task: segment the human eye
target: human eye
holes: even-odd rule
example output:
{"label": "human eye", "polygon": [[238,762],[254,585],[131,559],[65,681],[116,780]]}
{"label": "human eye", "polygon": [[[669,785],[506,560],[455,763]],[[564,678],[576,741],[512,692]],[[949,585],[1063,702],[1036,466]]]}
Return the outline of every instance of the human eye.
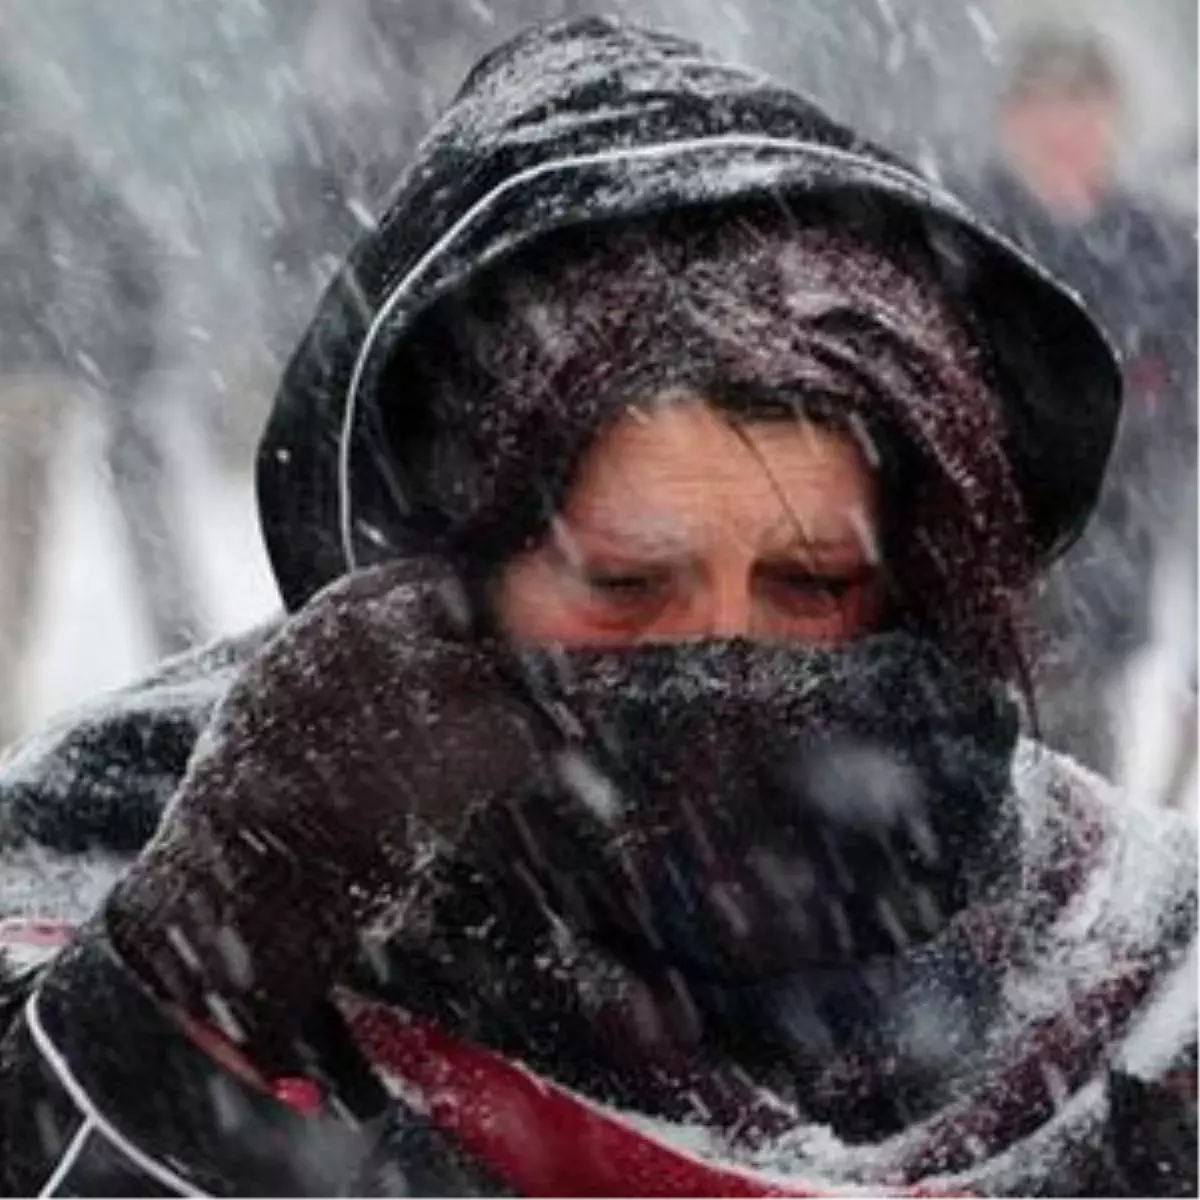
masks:
{"label": "human eye", "polygon": [[815,565],[789,561],[767,564],[760,569],[761,596],[766,603],[771,628],[782,635],[815,641],[840,640],[872,625],[876,606],[876,572],[870,564],[855,564],[851,566]]}
{"label": "human eye", "polygon": [[666,574],[660,570],[652,568],[588,566],[582,572],[584,585],[593,593],[608,600],[626,603],[634,603],[654,598],[661,594],[666,585]]}
{"label": "human eye", "polygon": [[862,570],[836,571],[818,570],[799,564],[773,564],[763,569],[762,573],[767,582],[779,589],[806,598],[837,601],[845,597],[849,592],[869,579],[871,572]]}

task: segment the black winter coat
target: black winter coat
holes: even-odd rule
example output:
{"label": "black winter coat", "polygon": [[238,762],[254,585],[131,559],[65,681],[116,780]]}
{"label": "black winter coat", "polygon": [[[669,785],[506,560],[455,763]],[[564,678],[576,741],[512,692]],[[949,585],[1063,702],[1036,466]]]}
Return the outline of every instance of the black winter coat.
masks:
{"label": "black winter coat", "polygon": [[[493,1160],[465,1151],[455,1132],[414,1101],[412,1081],[389,1096],[371,1079],[340,1078],[340,1095],[354,1110],[309,1115],[240,1083],[179,1035],[132,976],[95,920],[59,956],[51,922],[84,923],[108,887],[153,830],[186,765],[193,743],[240,668],[275,628],[178,659],[147,680],[57,725],[7,759],[0,771],[4,888],[0,924],[0,1027],[9,1027],[0,1044],[0,1192],[93,1195],[395,1194],[401,1179],[408,1194],[507,1194],[523,1188]],[[1013,1008],[1028,1008],[1025,1051],[973,1103],[890,1141],[907,1165],[887,1190],[904,1193],[906,1178],[956,1194],[1193,1195],[1195,1187],[1195,865],[1193,831],[1179,815],[1132,808],[1097,779],[1029,743],[1018,751],[1013,783],[1026,829],[1023,851],[1033,886],[1030,925],[1040,923],[1044,957],[1013,972]],[[553,1106],[534,1116],[546,1145],[550,1176],[558,1191],[646,1189],[649,1194],[772,1194],[774,1176],[731,1164],[694,1164],[695,1133],[659,1124],[647,1148],[602,1114],[594,1139],[601,1165],[579,1145],[578,1113]],[[791,1172],[793,1189],[872,1181],[871,1149],[818,1141],[766,1153],[767,1170]],[[376,1068],[385,1082],[396,1075],[429,1085],[428,1072],[383,1053]],[[477,1087],[485,1107],[512,1089],[494,1079]],[[1051,922],[1037,914],[1060,888],[1068,901]],[[1064,987],[1071,1003],[1059,1022]],[[335,1021],[329,1040],[345,1036]]]}

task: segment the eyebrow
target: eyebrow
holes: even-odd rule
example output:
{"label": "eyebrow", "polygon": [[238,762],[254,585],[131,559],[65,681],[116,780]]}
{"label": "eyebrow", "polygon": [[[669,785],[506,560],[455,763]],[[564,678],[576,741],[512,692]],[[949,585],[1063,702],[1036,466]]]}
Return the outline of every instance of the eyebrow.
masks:
{"label": "eyebrow", "polygon": [[836,534],[824,534],[797,527],[795,523],[789,522],[784,532],[791,535],[784,538],[780,537],[780,531],[776,528],[769,530],[764,537],[763,541],[777,543],[783,548],[792,548],[798,545],[806,548],[835,549],[850,545],[861,546],[861,540],[852,528]]}
{"label": "eyebrow", "polygon": [[556,526],[553,542],[560,547],[577,545],[584,540],[595,539],[611,544],[611,550],[660,555],[666,553],[674,554],[691,549],[695,543],[689,532],[663,527],[649,527],[643,522],[631,522],[627,525],[600,520],[579,525],[573,529],[562,525]]}
{"label": "eyebrow", "polygon": [[822,552],[839,552],[852,548],[856,551],[864,552],[868,550],[858,530],[852,524],[834,534],[806,529],[799,520],[793,519],[774,524],[764,535],[763,544],[772,548],[774,552],[785,553],[799,549]]}
{"label": "eyebrow", "polygon": [[[560,529],[552,543],[560,553],[572,558],[572,546],[580,559],[587,558],[578,543],[583,540],[595,539],[605,544],[591,549],[593,556],[607,553],[650,558],[674,557],[694,550],[694,542],[687,533],[664,528],[658,529],[632,524],[624,527],[618,524],[596,523],[581,527],[578,536],[568,529]],[[773,525],[763,537],[759,552],[785,556],[800,551],[819,556],[844,557],[851,550],[856,556],[870,556],[857,531],[851,528],[837,534],[808,533],[793,519]]]}

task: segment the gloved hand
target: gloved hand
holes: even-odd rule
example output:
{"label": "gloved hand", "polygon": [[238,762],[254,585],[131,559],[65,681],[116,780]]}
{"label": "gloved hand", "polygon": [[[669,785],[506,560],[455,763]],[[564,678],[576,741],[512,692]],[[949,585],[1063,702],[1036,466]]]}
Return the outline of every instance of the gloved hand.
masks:
{"label": "gloved hand", "polygon": [[193,1019],[214,1024],[262,1066],[287,1069],[300,1027],[356,952],[362,932],[419,888],[422,867],[456,842],[472,812],[524,784],[544,766],[551,725],[539,722],[506,680],[505,651],[456,629],[449,575],[392,564],[342,580],[321,594],[252,661],[218,710],[154,839],[115,889],[106,913],[114,946],[165,1002]]}

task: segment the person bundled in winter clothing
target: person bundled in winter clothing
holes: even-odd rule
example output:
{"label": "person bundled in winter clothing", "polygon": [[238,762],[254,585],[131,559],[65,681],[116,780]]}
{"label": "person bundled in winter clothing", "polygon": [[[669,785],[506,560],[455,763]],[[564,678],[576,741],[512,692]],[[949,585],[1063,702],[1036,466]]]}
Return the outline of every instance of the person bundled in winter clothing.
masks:
{"label": "person bundled in winter clothing", "polygon": [[[1132,661],[1152,637],[1156,590],[1161,588],[1164,562],[1181,553],[1194,560],[1194,542],[1186,518],[1195,481],[1197,434],[1196,370],[1197,270],[1195,221],[1184,221],[1148,195],[1137,196],[1121,183],[1117,170],[1129,107],[1126,87],[1105,44],[1081,32],[1050,27],[1032,31],[1014,47],[997,115],[999,154],[969,188],[986,217],[1080,295],[1120,353],[1127,400],[1104,488],[1086,532],[1048,574],[1036,607],[1037,622],[1048,643],[1042,656],[1044,733],[1047,741],[1107,775],[1121,768],[1118,731],[1129,715],[1123,691]],[[1179,668],[1194,688],[1195,661]],[[1060,402],[1074,404],[1074,392],[1066,391]]]}
{"label": "person bundled in winter clothing", "polygon": [[[63,1194],[821,1194],[854,1187],[900,1194],[1190,1194],[1195,1181],[1195,860],[1182,818],[1120,805],[1100,781],[1021,736],[1021,595],[1081,528],[1097,493],[1119,412],[1119,376],[1106,344],[1074,300],[946,195],[797,96],[668,35],[595,19],[534,29],[484,58],[427,140],[380,227],[352,251],[286,372],[258,459],[262,523],[289,615],[278,627],[166,666],[158,677],[32,742],[5,765],[0,800],[12,887],[42,872],[40,902],[80,921],[64,949],[10,982],[0,1060],[0,1178],[9,1191]],[[1069,380],[1080,406],[1056,403]]]}

